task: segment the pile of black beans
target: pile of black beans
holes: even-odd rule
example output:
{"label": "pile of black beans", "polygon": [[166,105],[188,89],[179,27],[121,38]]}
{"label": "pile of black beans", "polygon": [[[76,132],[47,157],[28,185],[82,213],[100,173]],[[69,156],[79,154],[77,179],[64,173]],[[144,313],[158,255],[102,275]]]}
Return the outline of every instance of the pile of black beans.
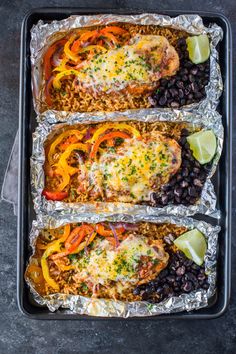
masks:
{"label": "pile of black beans", "polygon": [[187,129],[183,129],[181,133],[181,137],[179,143],[182,149],[182,163],[180,168],[178,172],[169,180],[168,184],[162,185],[160,193],[153,193],[151,196],[151,202],[153,206],[159,207],[164,206],[168,204],[175,204],[191,205],[195,204],[200,197],[206,179],[211,167],[211,162],[202,166],[193,156],[186,138],[189,134],[189,131]]}
{"label": "pile of black beans", "polygon": [[169,78],[164,78],[160,80],[160,85],[154,93],[152,97],[152,102],[154,106],[168,107],[173,108],[178,108],[182,106],[187,105],[198,102],[205,97],[205,86],[209,83],[210,65],[209,59],[205,62],[201,64],[195,64],[190,61],[185,38],[182,38],[178,41],[176,49],[179,55],[180,61],[180,68],[176,75]]}
{"label": "pile of black beans", "polygon": [[168,267],[161,271],[161,272],[155,280],[149,282],[149,283],[140,285],[134,289],[133,294],[141,296],[142,300],[151,302],[152,303],[156,303],[164,300],[170,297],[175,296],[179,296],[180,294],[189,293],[200,288],[206,290],[210,287],[207,279],[207,275],[205,274],[204,265],[199,266],[185,256],[181,251],[178,251],[174,253],[170,253],[170,257]]}

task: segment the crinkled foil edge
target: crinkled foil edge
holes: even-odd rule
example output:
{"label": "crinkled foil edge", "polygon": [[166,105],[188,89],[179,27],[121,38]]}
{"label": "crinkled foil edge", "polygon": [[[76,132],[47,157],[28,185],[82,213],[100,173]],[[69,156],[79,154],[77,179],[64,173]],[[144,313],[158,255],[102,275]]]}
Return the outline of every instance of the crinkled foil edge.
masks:
{"label": "crinkled foil edge", "polygon": [[[223,32],[222,28],[215,24],[210,24],[209,27],[204,26],[202,19],[199,15],[181,15],[173,18],[168,16],[150,13],[145,13],[137,15],[126,15],[104,14],[88,16],[72,16],[61,21],[53,21],[49,23],[45,23],[41,20],[31,28],[31,40],[30,44],[31,56],[32,80],[33,101],[36,113],[39,113],[41,104],[40,99],[40,90],[43,83],[42,81],[41,64],[42,56],[45,50],[52,42],[61,37],[63,33],[75,28],[97,25],[105,25],[114,22],[123,22],[144,25],[156,25],[183,30],[191,34],[199,35],[200,34],[207,34],[210,38],[210,78],[209,83],[206,87],[206,98],[200,102],[181,107],[188,111],[197,110],[203,112],[207,109],[216,109],[223,89],[223,85],[219,63],[219,56],[216,48],[218,43],[223,37]],[[163,108],[162,111],[170,111],[170,108]]]}
{"label": "crinkled foil edge", "polygon": [[[45,296],[42,296],[37,293],[31,281],[27,277],[26,279],[35,300],[39,305],[46,305],[52,313],[61,307],[67,309],[65,313],[71,313],[83,315],[107,317],[118,317],[125,318],[137,316],[138,317],[152,316],[179,312],[196,310],[207,306],[210,298],[215,294],[216,284],[216,266],[217,256],[218,234],[220,231],[220,226],[213,226],[208,223],[190,218],[182,218],[174,216],[133,215],[129,216],[120,214],[121,215],[112,215],[108,218],[102,220],[107,220],[111,222],[138,222],[142,221],[156,223],[170,223],[186,227],[190,229],[196,228],[204,234],[207,240],[208,245],[205,257],[205,270],[208,276],[209,286],[207,291],[202,289],[196,290],[187,294],[183,294],[177,297],[172,297],[157,304],[152,304],[145,301],[124,302],[115,300],[90,298],[78,295],[68,295],[59,293]],[[86,219],[79,214],[72,215],[58,216],[56,218],[51,216],[42,215],[33,223],[30,235],[30,241],[34,253],[35,250],[35,244],[41,228],[51,228],[63,226],[67,223],[84,221],[93,222],[88,214]]]}
{"label": "crinkled foil edge", "polygon": [[[224,132],[219,113],[210,111],[205,111],[203,119],[201,114],[197,113],[180,111],[166,112],[157,112],[154,110],[148,114],[144,110],[137,112],[119,112],[119,114],[113,112],[97,116],[93,116],[85,113],[69,113],[53,111],[47,111],[43,113],[43,122],[38,126],[33,134],[33,151],[31,159],[31,178],[33,199],[35,210],[37,214],[45,212],[49,214],[56,212],[63,214],[72,214],[80,212],[83,216],[96,214],[97,220],[111,214],[124,213],[133,215],[142,213],[146,215],[173,214],[173,215],[186,216],[198,213],[209,215],[213,217],[219,218],[220,214],[216,207],[217,199],[210,179],[213,175],[216,169],[221,154],[223,143],[223,136]],[[144,205],[134,205],[127,203],[108,203],[104,202],[68,203],[57,201],[48,201],[41,195],[44,188],[44,171],[43,167],[45,159],[44,150],[44,143],[50,133],[65,125],[97,123],[108,121],[125,121],[129,121],[133,120],[147,122],[163,121],[172,122],[187,122],[195,126],[199,126],[205,129],[212,129],[217,137],[217,149],[209,175],[203,189],[201,197],[197,204],[192,206],[176,205],[168,205],[162,208],[158,208]],[[64,123],[55,124],[63,120],[64,118]]]}

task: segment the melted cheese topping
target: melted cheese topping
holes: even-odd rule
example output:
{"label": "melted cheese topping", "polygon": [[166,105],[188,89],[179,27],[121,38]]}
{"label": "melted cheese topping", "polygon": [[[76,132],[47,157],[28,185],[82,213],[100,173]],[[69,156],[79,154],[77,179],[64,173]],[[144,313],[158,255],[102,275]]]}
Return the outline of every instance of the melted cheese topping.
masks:
{"label": "melted cheese topping", "polygon": [[108,241],[104,240],[99,243],[99,247],[91,251],[86,262],[86,268],[83,260],[79,267],[81,267],[80,278],[85,279],[89,279],[94,284],[104,284],[109,281],[124,282],[134,283],[138,281],[138,274],[137,269],[141,256],[148,256],[153,265],[158,264],[158,254],[154,249],[154,248],[148,245],[146,239],[142,237],[130,235],[122,242],[117,249],[114,249]]}
{"label": "melted cheese topping", "polygon": [[[121,86],[125,87],[128,83],[133,81],[141,83],[158,80],[161,76],[161,65],[163,58],[166,54],[165,47],[170,46],[165,37],[148,35],[149,36],[138,36],[133,39],[134,43],[130,45],[126,45],[120,48],[112,50],[108,50],[105,54],[97,54],[86,64],[83,67],[78,75],[78,79],[84,84],[89,86],[94,85],[103,85],[102,90],[107,91],[113,84],[113,88],[116,86]],[[150,57],[152,57],[152,63],[150,63]]]}
{"label": "melted cheese topping", "polygon": [[[157,179],[169,179],[170,175],[175,172],[181,161],[181,151],[175,141],[170,139],[166,140],[162,137],[158,138],[156,133],[156,139],[146,143],[142,141],[135,139],[125,141],[123,146],[118,149],[116,153],[107,151],[102,154],[98,162],[93,164],[90,171],[90,179],[94,184],[99,183],[103,180],[103,188],[109,197],[109,193],[114,193],[119,196],[119,201],[132,202],[150,200],[150,194],[153,190],[153,185],[157,183]],[[125,196],[119,195],[119,192],[122,192]]]}

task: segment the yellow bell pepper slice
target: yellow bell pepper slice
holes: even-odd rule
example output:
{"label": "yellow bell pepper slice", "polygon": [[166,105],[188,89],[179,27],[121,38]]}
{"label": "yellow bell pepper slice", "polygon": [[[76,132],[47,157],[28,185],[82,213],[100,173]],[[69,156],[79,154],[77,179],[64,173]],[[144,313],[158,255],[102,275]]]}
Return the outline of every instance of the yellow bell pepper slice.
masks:
{"label": "yellow bell pepper slice", "polygon": [[89,142],[92,144],[99,138],[99,136],[106,132],[109,129],[114,129],[122,131],[125,130],[129,132],[135,137],[138,139],[142,138],[140,133],[137,129],[133,127],[128,124],[124,123],[106,123],[108,124],[104,124],[103,126],[96,130],[93,136],[90,140]]}
{"label": "yellow bell pepper slice", "polygon": [[77,135],[76,136],[79,142],[83,137],[86,131],[86,129],[84,129],[81,131],[75,129],[71,129],[65,131],[56,138],[54,142],[50,145],[50,148],[48,154],[48,161],[51,166],[54,163],[53,158],[57,145],[61,143],[63,139],[73,135]]}
{"label": "yellow bell pepper slice", "polygon": [[69,184],[70,180],[70,176],[68,172],[62,168],[61,168],[57,163],[55,172],[61,176],[62,176],[62,180],[60,184],[58,185],[56,190],[60,192],[64,190],[65,187]]}
{"label": "yellow bell pepper slice", "polygon": [[107,49],[99,45],[90,45],[80,50],[79,53],[82,53],[88,51],[94,50],[103,52],[107,52]]}
{"label": "yellow bell pepper slice", "polygon": [[68,147],[63,153],[60,158],[58,162],[58,166],[59,164],[63,169],[63,170],[68,172],[71,176],[72,175],[77,172],[78,172],[78,168],[73,167],[68,165],[67,161],[66,161],[67,159],[74,150],[80,150],[85,152],[88,153],[88,148],[85,144],[79,143],[75,144],[73,144]]}
{"label": "yellow bell pepper slice", "polygon": [[81,73],[79,71],[74,69],[69,69],[71,70],[66,70],[61,72],[57,74],[53,80],[53,85],[54,89],[56,89],[60,90],[61,86],[61,84],[60,80],[64,77],[71,75],[73,75],[77,76]]}
{"label": "yellow bell pepper slice", "polygon": [[68,223],[64,228],[64,232],[62,237],[59,239],[50,243],[43,254],[41,260],[41,264],[43,276],[48,285],[50,286],[57,291],[61,290],[59,286],[56,282],[50,275],[48,266],[47,259],[50,255],[56,252],[60,252],[61,250],[61,245],[68,237],[70,233],[70,226]]}
{"label": "yellow bell pepper slice", "polygon": [[77,54],[73,53],[70,49],[71,44],[73,43],[77,36],[75,33],[74,36],[73,34],[69,40],[68,40],[64,46],[64,52],[67,57],[72,60],[76,62],[80,59],[79,58]]}

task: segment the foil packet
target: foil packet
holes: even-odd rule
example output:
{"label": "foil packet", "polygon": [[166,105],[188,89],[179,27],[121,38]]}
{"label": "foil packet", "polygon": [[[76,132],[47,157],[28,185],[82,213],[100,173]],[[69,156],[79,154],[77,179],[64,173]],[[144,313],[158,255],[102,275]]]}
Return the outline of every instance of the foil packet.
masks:
{"label": "foil packet", "polygon": [[146,301],[137,301],[129,302],[107,299],[90,298],[78,295],[70,295],[58,293],[50,295],[42,296],[37,293],[30,279],[26,278],[28,284],[35,300],[40,305],[48,307],[50,311],[55,311],[61,307],[66,309],[66,313],[83,315],[107,317],[120,317],[120,318],[153,316],[157,315],[196,310],[207,306],[210,298],[215,294],[216,282],[216,269],[217,253],[219,226],[213,226],[203,221],[195,220],[191,218],[182,218],[174,216],[152,216],[154,215],[144,216],[143,214],[131,215],[126,215],[122,214],[116,215],[112,215],[108,218],[104,219],[103,217],[97,215],[92,217],[88,213],[87,217],[78,214],[53,217],[48,215],[40,215],[37,220],[33,222],[32,228],[30,234],[30,242],[34,254],[36,241],[41,229],[46,228],[56,228],[69,223],[84,221],[89,223],[101,221],[120,222],[142,222],[140,221],[155,223],[171,223],[180,226],[184,226],[190,230],[196,228],[203,233],[207,240],[207,250],[205,256],[205,271],[208,276],[209,287],[208,290],[198,289],[187,294],[183,294],[177,297],[171,297],[157,304],[153,304]]}
{"label": "foil packet", "polygon": [[[43,213],[52,214],[56,212],[65,215],[79,213],[83,216],[96,214],[101,217],[119,213],[131,215],[151,215],[170,214],[182,216],[186,216],[199,213],[209,215],[213,217],[220,218],[219,212],[216,208],[216,203],[217,199],[210,179],[213,175],[216,169],[221,154],[223,143],[223,128],[220,115],[214,111],[205,111],[203,120],[202,114],[198,113],[178,111],[168,112],[157,112],[154,110],[149,114],[145,114],[145,110],[134,112],[105,113],[99,116],[83,113],[71,113],[51,111],[47,111],[38,119],[44,122],[37,127],[33,137],[33,150],[31,160],[31,178],[33,199],[35,210],[37,214]],[[204,185],[201,197],[197,204],[189,206],[179,205],[168,205],[160,208],[142,205],[135,205],[128,203],[88,202],[84,203],[68,203],[57,201],[48,201],[42,194],[45,179],[43,166],[45,161],[44,144],[47,139],[49,134],[66,125],[99,123],[110,121],[133,121],[131,120],[146,122],[186,122],[194,126],[206,129],[212,129],[217,138],[217,150],[212,164],[212,168]]]}
{"label": "foil packet", "polygon": [[[188,14],[178,16],[173,18],[168,16],[150,13],[145,13],[137,15],[124,15],[102,14],[87,16],[72,16],[60,21],[53,21],[49,23],[45,23],[41,20],[31,28],[31,41],[30,45],[32,74],[32,86],[34,106],[36,113],[40,113],[42,111],[41,107],[42,103],[41,94],[41,89],[44,84],[42,77],[42,57],[46,49],[56,40],[60,39],[67,32],[73,29],[78,28],[99,25],[106,25],[113,22],[120,22],[143,25],[155,25],[183,30],[190,34],[194,35],[207,34],[210,39],[210,77],[208,85],[206,87],[206,98],[198,103],[194,103],[181,108],[189,111],[196,110],[203,112],[207,109],[213,110],[217,107],[223,88],[222,78],[218,61],[219,57],[217,49],[217,45],[223,37],[223,30],[217,24],[210,24],[209,27],[204,26],[202,19],[199,15],[192,15]],[[162,111],[170,111],[170,108],[163,108]]]}

